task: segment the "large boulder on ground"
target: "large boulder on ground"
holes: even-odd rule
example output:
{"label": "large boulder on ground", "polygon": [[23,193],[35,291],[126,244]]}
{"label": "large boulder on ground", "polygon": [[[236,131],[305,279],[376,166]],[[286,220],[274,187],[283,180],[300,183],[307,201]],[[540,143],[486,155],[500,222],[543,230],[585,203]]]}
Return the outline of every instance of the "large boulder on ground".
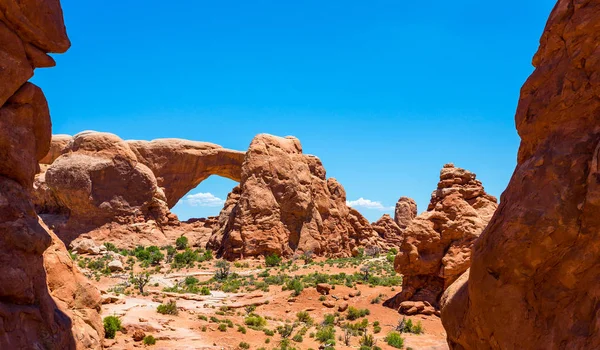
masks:
{"label": "large boulder on ground", "polygon": [[360,246],[384,246],[383,242],[364,217],[346,205],[346,196],[343,187],[333,178],[327,179],[325,169],[317,157],[303,154],[299,140],[293,137],[284,138],[263,134],[254,137],[246,154],[242,168],[240,185],[229,195],[219,219],[219,223],[208,245],[218,251],[219,255],[232,259],[244,256],[253,256],[275,254],[286,256],[310,251],[318,255],[341,256],[350,256],[353,248]]}
{"label": "large boulder on ground", "polygon": [[600,321],[598,310],[600,271],[600,125],[600,2],[560,0],[553,10],[541,39],[539,49],[533,60],[535,70],[522,88],[516,115],[516,126],[521,139],[516,168],[509,184],[502,196],[499,209],[474,246],[470,272],[448,289],[442,311],[442,320],[447,331],[449,346],[454,349],[600,349]]}
{"label": "large boulder on ground", "polygon": [[496,198],[486,193],[481,182],[477,180],[475,174],[447,163],[441,171],[437,188],[433,193],[428,209],[411,221],[403,233],[404,237],[399,252],[394,261],[394,269],[403,275],[403,284],[401,292],[384,304],[397,309],[403,301],[424,301],[436,308],[443,291],[470,267],[471,247],[487,224],[497,206]]}

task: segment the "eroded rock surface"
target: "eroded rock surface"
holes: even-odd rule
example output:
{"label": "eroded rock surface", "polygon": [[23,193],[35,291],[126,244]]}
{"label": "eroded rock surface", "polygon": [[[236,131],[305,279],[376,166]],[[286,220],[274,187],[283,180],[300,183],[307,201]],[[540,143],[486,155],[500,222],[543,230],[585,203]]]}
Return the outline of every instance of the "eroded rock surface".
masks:
{"label": "eroded rock surface", "polygon": [[[101,349],[101,336],[98,332],[102,330],[98,313],[93,304],[81,299],[85,293],[93,293],[93,288],[81,285],[80,296],[66,295],[63,288],[54,283],[67,275],[55,259],[62,255],[65,264],[73,264],[65,249],[51,247],[53,241],[46,228],[39,222],[30,197],[34,176],[38,170],[38,163],[50,149],[51,125],[47,102],[40,88],[27,82],[36,67],[49,67],[55,63],[47,52],[65,52],[70,46],[64,26],[59,0],[0,0],[0,227],[0,349]],[[81,312],[71,308],[81,307]],[[83,310],[88,307],[92,308],[89,312]]]}
{"label": "eroded rock surface", "polygon": [[486,226],[497,206],[496,198],[486,193],[481,182],[477,180],[475,174],[447,163],[440,172],[440,180],[436,189],[433,193],[427,211],[414,218],[403,231],[404,239],[394,262],[394,269],[403,275],[402,291],[393,298],[387,301],[385,305],[398,309],[403,301],[422,301],[436,308],[443,291],[470,267],[471,249],[474,242]]}
{"label": "eroded rock surface", "polygon": [[384,214],[380,219],[370,225],[388,245],[397,247],[401,246],[404,239],[403,232],[404,232],[391,217],[389,214]]}
{"label": "eroded rock surface", "polygon": [[442,317],[450,346],[455,349],[563,349],[600,349],[600,325],[598,314],[600,247],[600,124],[600,45],[600,2],[560,0],[553,10],[541,39],[539,49],[533,60],[536,69],[522,88],[515,122],[521,139],[517,166],[509,184],[501,199],[501,205],[474,247],[470,272],[450,287],[444,297]]}
{"label": "eroded rock surface", "polygon": [[299,140],[293,137],[284,138],[262,134],[255,137],[251,144],[243,162],[240,185],[234,189],[228,197],[223,210],[220,215],[218,224],[209,243],[209,247],[218,250],[219,254],[229,259],[245,256],[269,255],[273,253],[285,256],[310,251],[318,255],[341,256],[350,256],[353,249],[358,246],[381,246],[385,245],[366,219],[355,210],[346,206],[346,196],[343,187],[333,178],[327,179],[325,169],[317,157],[303,154]]}
{"label": "eroded rock surface", "polygon": [[401,197],[398,201],[395,208],[395,213],[394,220],[398,227],[402,230],[406,229],[410,223],[417,215],[417,206],[416,202],[412,199],[407,197]]}

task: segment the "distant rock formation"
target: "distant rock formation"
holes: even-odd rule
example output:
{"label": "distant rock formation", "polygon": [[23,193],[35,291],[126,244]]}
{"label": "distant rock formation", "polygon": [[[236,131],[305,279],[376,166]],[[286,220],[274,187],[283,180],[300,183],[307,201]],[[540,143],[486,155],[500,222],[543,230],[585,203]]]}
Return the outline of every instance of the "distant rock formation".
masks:
{"label": "distant rock formation", "polygon": [[[169,207],[173,205],[190,190],[212,174],[220,175],[239,180],[244,153],[225,149],[213,144],[175,139],[163,139],[151,141],[124,141],[114,134],[88,131],[80,133],[72,137],[61,135],[53,136],[49,154],[44,157],[40,172],[35,179],[33,196],[37,211],[67,245],[84,233],[95,239],[110,238],[110,235],[125,246],[130,246],[126,236],[132,233],[143,232],[147,234],[141,241],[157,243],[166,241],[165,231],[176,231],[180,224],[175,215],[170,213]],[[208,234],[201,239],[206,242]]]}
{"label": "distant rock formation", "polygon": [[[32,77],[34,68],[54,66],[54,60],[46,53],[51,52],[61,53],[66,51],[70,45],[64,26],[59,0],[0,0],[0,274],[0,349],[101,349],[102,330],[100,318],[92,302],[81,299],[83,295],[91,295],[95,290],[82,285],[79,297],[63,295],[61,288],[53,284],[59,276],[54,273],[59,269],[54,258],[67,251],[61,248],[45,253],[53,241],[45,227],[39,222],[29,195],[35,175],[39,168],[38,162],[49,152],[51,135],[51,122],[46,99],[40,88],[26,81]],[[90,337],[96,336],[97,341],[87,341],[78,337],[81,333],[79,327],[85,327]],[[81,310],[91,308],[85,314],[68,309],[74,305],[70,301],[76,299]],[[72,263],[67,253],[65,263]]]}
{"label": "distant rock formation", "polygon": [[384,214],[380,219],[375,222],[371,224],[372,227],[385,242],[391,247],[400,247],[404,239],[404,235],[403,234],[404,230],[399,227],[389,214]]}
{"label": "distant rock formation", "polygon": [[[385,305],[403,311],[411,310],[416,313],[425,310],[430,313],[437,307],[443,291],[470,267],[471,247],[489,221],[497,206],[496,198],[486,193],[481,183],[473,173],[446,163],[440,173],[440,180],[436,189],[433,193],[427,211],[410,221],[403,220],[409,224],[403,232],[404,239],[394,262],[394,269],[403,275],[402,291],[390,300],[386,301]],[[414,213],[416,209],[408,199],[401,199],[398,206],[401,213]],[[407,217],[411,216],[402,214],[397,216]],[[416,304],[412,302],[424,302],[424,304]],[[403,302],[411,302],[403,306]]]}
{"label": "distant rock formation", "polygon": [[395,208],[395,213],[394,220],[398,227],[402,230],[406,229],[410,223],[417,215],[417,205],[415,201],[411,198],[405,197],[401,197],[398,201]]}
{"label": "distant rock formation", "polygon": [[167,203],[170,209],[190,191],[207,178],[212,175],[222,176],[238,182],[240,181],[242,163],[244,159],[245,152],[230,150],[211,143],[191,141],[178,139],[159,139],[151,141],[126,141],[136,155],[138,161],[144,164],[154,173],[158,184],[163,190],[167,199]]}
{"label": "distant rock formation", "polygon": [[451,349],[600,349],[600,326],[598,310],[598,282],[600,278],[600,127],[600,25],[600,2],[559,0],[551,14],[533,62],[536,68],[523,87],[516,115],[516,126],[521,139],[517,166],[509,184],[502,196],[500,207],[474,246],[470,272],[454,283],[443,296],[442,319]]}
{"label": "distant rock formation", "polygon": [[346,205],[346,195],[342,186],[333,178],[327,179],[325,169],[317,157],[303,154],[300,141],[293,137],[282,138],[264,134],[254,137],[246,154],[242,168],[240,185],[229,195],[219,218],[218,224],[209,243],[209,247],[218,250],[218,254],[228,259],[233,259],[241,257],[275,254],[286,256],[310,251],[318,255],[337,256],[351,256],[353,248],[372,246],[384,247],[385,244],[362,215]]}

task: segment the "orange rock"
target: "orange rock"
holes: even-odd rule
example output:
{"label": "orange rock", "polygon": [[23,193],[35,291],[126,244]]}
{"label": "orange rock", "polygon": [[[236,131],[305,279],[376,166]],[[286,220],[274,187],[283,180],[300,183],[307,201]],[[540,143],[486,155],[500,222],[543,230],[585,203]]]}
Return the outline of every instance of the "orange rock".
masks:
{"label": "orange rock", "polygon": [[318,283],[316,286],[316,288],[317,292],[323,295],[328,295],[332,287],[330,284],[324,283]]}
{"label": "orange rock", "polygon": [[358,246],[385,246],[385,244],[362,215],[346,205],[346,196],[343,187],[333,178],[326,179],[325,169],[317,157],[303,154],[299,140],[293,137],[282,138],[264,134],[255,137],[246,153],[242,168],[240,187],[235,188],[229,196],[221,213],[218,225],[209,242],[209,247],[218,250],[219,254],[229,259],[241,257],[275,254],[286,256],[310,251],[317,255],[338,256],[350,256],[353,249]]}
{"label": "orange rock", "polygon": [[133,333],[132,337],[134,341],[138,342],[143,340],[146,335],[145,332],[140,329],[136,329]]}
{"label": "orange rock", "polygon": [[470,273],[466,273],[448,289],[443,298],[442,320],[447,331],[450,347],[454,349],[560,349],[600,349],[600,328],[597,305],[597,292],[600,279],[600,252],[598,234],[600,230],[600,153],[599,84],[600,2],[559,0],[551,14],[541,39],[539,49],[533,60],[535,70],[523,86],[515,119],[518,132],[521,138],[516,169],[501,199],[500,207],[473,247]]}
{"label": "orange rock", "polygon": [[[402,233],[404,237],[399,252],[394,261],[394,269],[403,275],[402,291],[384,303],[387,307],[397,308],[405,301],[426,301],[436,308],[444,290],[469,268],[473,243],[484,229],[497,207],[496,198],[486,193],[482,184],[472,172],[446,164],[441,171],[437,189],[434,191],[427,211],[413,219]],[[404,308],[399,311],[409,310]]]}

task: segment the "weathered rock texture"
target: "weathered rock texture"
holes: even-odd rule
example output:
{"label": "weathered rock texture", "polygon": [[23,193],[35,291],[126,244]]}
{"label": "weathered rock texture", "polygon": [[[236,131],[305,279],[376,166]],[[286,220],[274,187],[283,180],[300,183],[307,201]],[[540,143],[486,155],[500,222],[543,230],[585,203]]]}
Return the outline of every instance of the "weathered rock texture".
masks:
{"label": "weathered rock texture", "polygon": [[212,174],[228,177],[239,181],[244,153],[225,149],[214,144],[175,139],[163,139],[152,141],[124,141],[114,134],[94,132],[83,132],[72,137],[64,135],[54,135],[49,153],[42,159],[42,171],[36,176],[34,186],[34,201],[37,211],[65,243],[69,244],[83,233],[101,242],[106,238],[127,248],[134,240],[127,236],[139,234],[140,243],[164,243],[174,234],[181,234],[182,229],[191,229],[193,234],[200,231],[198,240],[206,243],[209,235],[203,225],[179,223],[176,217],[169,212],[169,207],[173,205],[190,190]]}
{"label": "weathered rock texture", "polygon": [[474,174],[466,170],[447,164],[442,168],[437,189],[433,193],[428,209],[410,222],[403,233],[404,239],[394,262],[395,270],[403,275],[403,284],[401,293],[386,302],[386,306],[403,309],[401,303],[407,301],[422,301],[436,308],[443,291],[469,268],[473,243],[488,223],[497,206],[496,198],[486,193],[481,183]]}
{"label": "weathered rock texture", "polygon": [[384,214],[380,219],[375,222],[371,224],[372,227],[385,242],[390,246],[400,247],[404,239],[404,235],[403,234],[404,230],[399,227],[389,214]]}
{"label": "weathered rock texture", "polygon": [[242,163],[244,159],[244,152],[226,149],[220,146],[211,143],[191,141],[178,139],[159,139],[151,141],[128,141],[127,143],[136,155],[139,162],[147,166],[155,175],[159,186],[164,190],[169,208],[173,207],[182,197],[211,175],[217,175],[231,179],[238,182],[240,181]]}
{"label": "weathered rock texture", "polygon": [[[99,317],[95,310],[85,315],[79,313],[74,321],[68,316],[74,317],[79,311],[67,311],[73,296],[62,295],[60,288],[51,287],[51,292],[57,296],[58,306],[49,291],[47,284],[60,277],[54,274],[57,270],[62,270],[51,257],[58,257],[59,249],[48,252],[48,262],[43,257],[44,251],[53,244],[47,229],[40,224],[29,195],[39,162],[49,151],[51,135],[51,122],[46,100],[41,90],[27,81],[33,74],[33,68],[53,66],[55,62],[45,53],[66,51],[70,45],[64,26],[59,0],[0,0],[0,215],[0,349],[50,349],[101,348],[99,341],[87,341],[73,336],[82,334],[78,328],[87,323],[86,330],[98,335],[96,339],[102,339],[92,324],[98,325]],[[83,309],[91,306],[85,300],[76,304]]]}
{"label": "weathered rock texture", "polygon": [[417,206],[416,202],[412,199],[407,197],[401,197],[398,201],[395,208],[395,213],[394,220],[398,227],[402,230],[406,229],[410,223],[417,215]]}
{"label": "weathered rock texture", "polygon": [[474,246],[470,274],[454,284],[444,296],[442,320],[447,331],[450,346],[455,349],[600,349],[600,320],[598,314],[600,270],[600,135],[600,9],[600,1],[578,1],[560,0],[554,8],[541,39],[541,45],[533,60],[536,69],[522,88],[515,122],[521,139],[517,166],[510,182],[502,197],[499,209]]}
{"label": "weathered rock texture", "polygon": [[343,187],[333,178],[327,179],[325,169],[317,157],[303,154],[299,140],[292,137],[283,138],[262,134],[255,137],[251,143],[242,166],[240,185],[234,189],[228,197],[209,245],[221,255],[230,259],[246,256],[255,256],[275,253],[284,256],[310,251],[318,255],[341,256],[349,256],[356,246],[381,246],[385,245],[366,219],[355,210],[346,206],[346,196]]}

